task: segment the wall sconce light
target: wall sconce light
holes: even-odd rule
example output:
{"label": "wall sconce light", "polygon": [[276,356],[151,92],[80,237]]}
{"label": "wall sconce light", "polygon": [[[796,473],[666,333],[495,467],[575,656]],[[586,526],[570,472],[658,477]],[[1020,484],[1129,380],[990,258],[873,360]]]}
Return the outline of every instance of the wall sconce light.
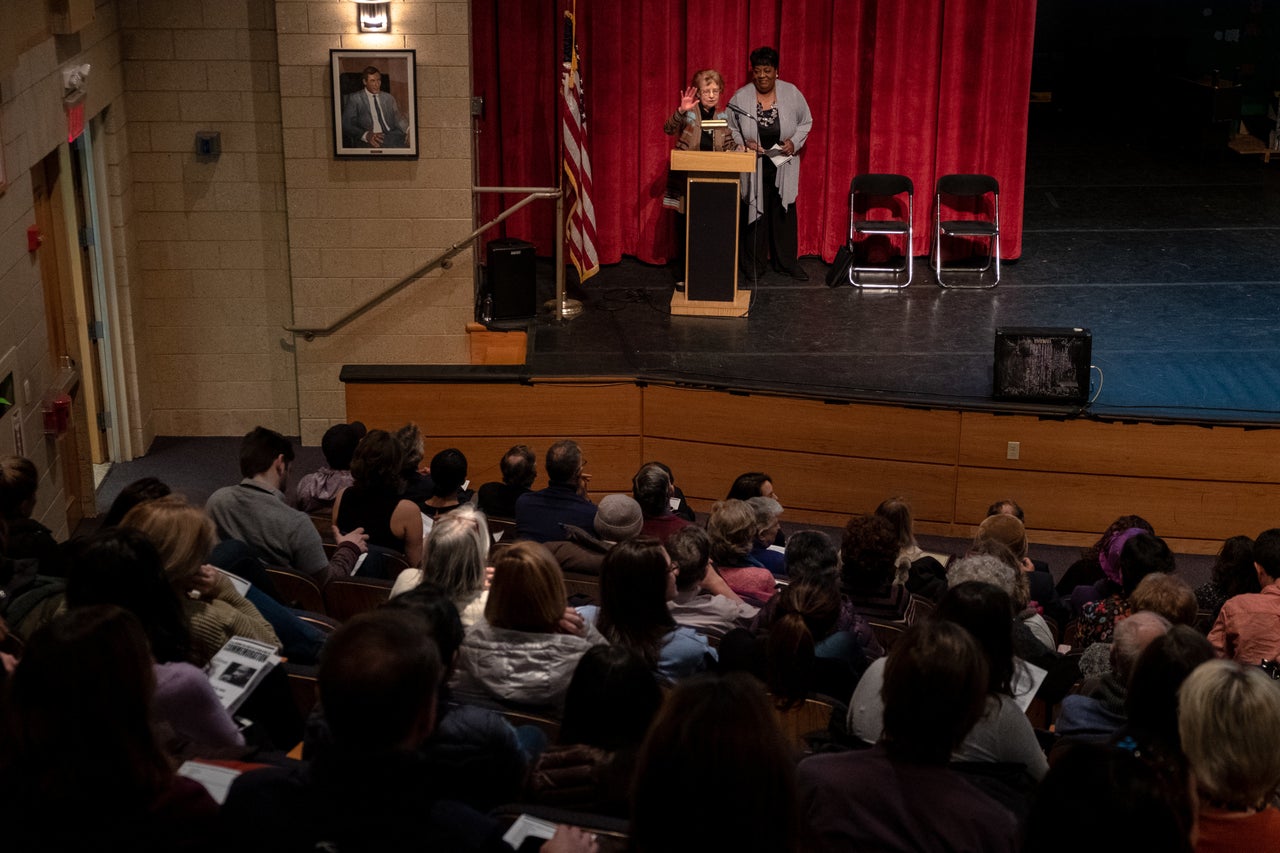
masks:
{"label": "wall sconce light", "polygon": [[358,21],[359,31],[363,33],[389,33],[389,2],[378,2],[378,0],[354,0],[358,6]]}

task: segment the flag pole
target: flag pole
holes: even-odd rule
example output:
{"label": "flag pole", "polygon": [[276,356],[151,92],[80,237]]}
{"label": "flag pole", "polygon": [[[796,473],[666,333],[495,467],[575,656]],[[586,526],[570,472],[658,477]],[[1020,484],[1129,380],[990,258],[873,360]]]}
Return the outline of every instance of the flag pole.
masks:
{"label": "flag pole", "polygon": [[[564,122],[562,116],[562,102],[566,71],[562,63],[561,72],[558,78],[554,101],[557,105],[557,156],[556,165],[559,191],[555,203],[556,212],[555,235],[556,244],[555,257],[555,279],[556,293],[554,299],[543,305],[558,323],[578,316],[584,311],[580,300],[567,298],[565,286],[565,216],[564,203],[566,182],[564,164],[565,153],[564,134]],[[576,55],[576,32],[573,32],[573,43],[567,46]],[[557,33],[564,37],[563,16]],[[573,18],[576,26],[576,0],[573,0]],[[567,47],[562,43],[562,50]]]}

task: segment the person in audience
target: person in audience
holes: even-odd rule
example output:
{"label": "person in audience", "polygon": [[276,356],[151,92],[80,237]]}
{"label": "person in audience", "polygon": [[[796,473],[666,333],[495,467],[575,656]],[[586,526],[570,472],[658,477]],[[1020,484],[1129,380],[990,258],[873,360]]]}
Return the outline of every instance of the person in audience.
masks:
{"label": "person in audience", "polygon": [[520,496],[530,491],[537,477],[537,464],[534,452],[528,445],[518,444],[506,451],[500,463],[501,481],[482,484],[477,493],[477,507],[489,517],[514,520],[515,514],[515,503]]}
{"label": "person in audience", "polygon": [[290,464],[295,456],[292,445],[283,435],[263,427],[257,427],[245,435],[240,447],[240,467],[243,478],[239,484],[220,488],[212,494],[206,504],[206,510],[217,526],[218,537],[223,540],[234,539],[251,546],[271,565],[289,567],[308,574],[320,584],[331,577],[347,577],[361,554],[365,552],[367,537],[361,527],[336,535],[337,548],[332,558],[326,555],[320,536],[308,515],[287,505],[284,498]]}
{"label": "person in audience", "polygon": [[734,481],[725,500],[746,500],[758,496],[775,497],[771,476],[762,472],[750,472],[739,475]]}
{"label": "person in audience", "polygon": [[0,531],[3,535],[5,555],[10,560],[32,559],[37,562],[39,574],[64,577],[68,568],[52,531],[31,516],[36,508],[39,477],[36,466],[29,459],[19,456],[0,457]]}
{"label": "person in audience", "polygon": [[710,538],[711,557],[716,569],[732,589],[748,603],[759,605],[769,600],[775,594],[776,580],[770,571],[751,560],[750,553],[757,531],[756,514],[745,501],[731,499],[716,503],[713,507],[706,527]]}
{"label": "person in audience", "polygon": [[1050,628],[1034,607],[1029,606],[1029,593],[1026,575],[1017,565],[1011,551],[996,543],[983,543],[977,550],[987,553],[971,553],[956,561],[947,572],[947,580],[949,588],[968,581],[989,583],[1003,590],[1010,598],[1014,611],[1013,633],[1015,653],[1027,661],[1035,660],[1056,649],[1056,642]]}
{"label": "person in audience", "polygon": [[667,603],[675,598],[677,567],[657,540],[651,537],[639,536],[618,544],[607,555],[601,569],[599,605],[588,605],[578,610],[589,626],[593,624],[609,642],[630,648],[640,654],[652,671],[668,683],[704,670],[715,655],[705,636],[689,628],[678,626],[668,609]]}
{"label": "person in audience", "polygon": [[1130,605],[1134,611],[1150,611],[1165,617],[1172,625],[1195,626],[1197,616],[1197,603],[1193,589],[1187,582],[1177,575],[1160,572],[1152,572],[1144,577],[1137,585],[1129,599]]}
{"label": "person in audience", "polygon": [[840,552],[842,590],[862,612],[875,616],[886,616],[891,619],[899,618],[905,603],[894,588],[898,541],[891,524],[881,516],[873,515],[853,516],[845,525]]}
{"label": "person in audience", "polygon": [[[1025,513],[1021,506],[1011,498],[1006,498],[995,502],[988,507],[986,515],[991,516],[1002,514],[1012,516],[1016,518],[1026,526]],[[1034,570],[1045,572],[1050,572],[1049,563],[1030,557]]]}
{"label": "person in audience", "polygon": [[893,497],[882,502],[875,510],[875,515],[885,519],[893,527],[899,548],[895,563],[895,580],[910,592],[918,594],[936,602],[946,590],[945,567],[947,562],[946,555],[925,553],[919,546],[914,535],[914,523],[909,503],[905,498]]}
{"label": "person in audience", "polygon": [[596,510],[593,525],[595,536],[573,524],[562,524],[563,538],[544,543],[566,573],[598,576],[606,554],[619,542],[628,540],[640,534],[643,524],[642,512],[638,503],[628,495],[614,494],[604,496]]}
{"label": "person in audience", "polygon": [[1260,592],[1261,588],[1254,565],[1253,552],[1253,538],[1238,534],[1225,540],[1215,559],[1210,579],[1195,590],[1199,610],[1205,613],[1205,624],[1212,627],[1225,601],[1237,595]]}
{"label": "person in audience", "polygon": [[440,799],[458,800],[486,812],[503,804],[520,800],[533,756],[529,742],[541,744],[543,736],[539,730],[532,739],[526,726],[514,727],[499,713],[491,709],[453,702],[448,688],[464,635],[464,626],[446,589],[427,580],[385,604],[384,608],[404,610],[419,618],[439,649],[444,670],[437,696],[436,728],[420,748],[422,756],[432,769],[430,781]]}
{"label": "person in audience", "polygon": [[577,443],[568,439],[556,442],[548,449],[544,466],[549,481],[547,488],[522,495],[516,501],[516,537],[543,543],[565,539],[564,524],[574,525],[582,529],[589,529],[595,520],[596,506],[586,495],[591,476],[584,471],[586,462]]}
{"label": "person in audience", "polygon": [[[1066,570],[1057,585],[1057,591],[1064,599],[1073,596],[1077,587],[1101,584],[1098,591],[1084,595],[1080,603],[1105,596],[1110,588],[1107,584],[1119,585],[1118,558],[1123,541],[1117,544],[1113,541],[1129,529],[1137,528],[1155,536],[1153,526],[1139,515],[1125,515],[1116,519],[1103,533],[1097,542],[1089,548],[1082,551],[1081,557]],[[1072,613],[1078,612],[1079,605],[1072,603]],[[1109,565],[1104,567],[1104,556]]]}
{"label": "person in audience", "polygon": [[764,661],[764,680],[779,710],[796,707],[815,694],[825,697],[834,697],[840,703],[851,694],[868,666],[866,654],[854,634],[837,628],[841,612],[842,597],[834,584],[801,580],[786,587],[776,597],[771,620],[765,628],[761,642]]}
{"label": "person in audience", "polygon": [[[387,431],[376,429],[368,432],[358,445],[351,460],[352,485],[338,491],[331,513],[336,535],[359,529],[367,535],[367,545],[376,549],[402,554],[411,565],[418,565],[422,559],[423,537],[423,521],[417,505],[401,497],[402,451],[396,439]],[[376,551],[367,558],[361,571],[374,576],[385,576],[381,566],[370,566],[381,555]]]}
{"label": "person in audience", "polygon": [[6,851],[81,850],[210,850],[218,807],[201,785],[177,775],[152,729],[155,669],[143,629],[134,616],[113,605],[77,607],[34,633],[8,684],[0,714],[0,811]]}
{"label": "person in audience", "polygon": [[173,495],[139,504],[124,517],[120,526],[137,530],[147,537],[159,554],[169,583],[178,597],[191,638],[190,663],[203,667],[224,644],[234,636],[242,636],[280,648],[281,644],[276,632],[259,610],[236,590],[227,576],[205,561],[213,549],[214,539],[213,524],[203,512],[180,497]]}
{"label": "person in audience", "polygon": [[700,527],[689,525],[672,534],[664,546],[677,569],[675,596],[667,605],[676,624],[690,628],[710,638],[718,638],[734,628],[744,628],[750,625],[757,612],[757,608],[744,602],[716,572],[710,561],[710,540],[708,534]]}
{"label": "person in audience", "polygon": [[1168,761],[1175,762],[1182,759],[1177,720],[1178,692],[1185,679],[1201,664],[1215,658],[1213,647],[1201,633],[1186,625],[1174,625],[1167,633],[1154,637],[1136,660],[1129,680],[1125,702],[1126,724],[1117,732],[1114,741],[1118,744],[1157,754]]}
{"label": "person in audience", "polygon": [[326,463],[317,470],[302,477],[297,484],[294,506],[303,512],[314,513],[330,510],[339,492],[354,484],[354,479],[350,470],[353,456],[357,446],[364,437],[367,431],[363,423],[356,421],[349,424],[345,423],[333,424],[324,434],[321,441],[321,447]]}
{"label": "person in audience", "polygon": [[409,423],[396,431],[394,435],[401,448],[402,454],[402,463],[401,478],[404,485],[401,497],[414,503],[420,505],[432,495],[433,482],[429,473],[422,464],[425,454],[425,444],[422,432],[416,424]]}
{"label": "person in audience", "polygon": [[883,678],[883,736],[873,749],[818,755],[802,760],[797,771],[806,850],[935,850],[1016,851],[1019,830],[1012,814],[946,764],[987,708],[990,680],[984,651],[967,629],[945,619],[926,619],[910,627],[890,649]]}
{"label": "person in audience", "polygon": [[[780,503],[780,499],[775,492],[772,481],[769,475],[761,472],[750,472],[737,476],[725,500],[739,500],[746,501],[753,497],[767,497],[772,498]],[[785,547],[785,538],[780,529],[773,543]]]}
{"label": "person in audience", "polygon": [[65,598],[68,609],[114,604],[134,615],[144,630],[155,663],[153,705],[156,721],[163,724],[173,735],[165,745],[174,755],[232,756],[245,743],[243,735],[214,692],[204,671],[189,663],[191,641],[181,603],[165,577],[160,556],[148,538],[136,529],[111,527],[69,543],[71,571],[67,579]]}
{"label": "person in audience", "polygon": [[[852,635],[868,661],[881,657],[885,654],[867,619],[841,590],[841,572],[840,555],[830,538],[820,531],[809,530],[797,532],[787,539],[786,553],[789,584],[794,585],[807,582],[830,587],[839,593],[840,611],[834,629],[835,633],[846,632]],[[777,595],[761,608],[751,627],[754,632],[764,631],[773,620],[778,599]],[[820,641],[814,650],[819,657],[829,656],[842,657],[845,638],[836,639],[834,648],[828,649],[825,641]]]}
{"label": "person in audience", "polygon": [[532,772],[528,786],[531,801],[556,807],[627,817],[638,749],[663,702],[662,690],[646,662],[637,652],[622,646],[601,645],[591,648],[580,660],[569,685],[558,742],[543,752]]}
{"label": "person in audience", "polygon": [[545,546],[532,542],[521,542],[499,549],[495,560],[494,574],[483,618],[467,631],[460,652],[456,679],[452,685],[459,699],[497,702],[507,706],[559,714],[570,679],[580,657],[591,647],[608,642],[594,626],[566,612],[566,595],[561,570]]}
{"label": "person in audience", "polygon": [[1265,660],[1280,659],[1280,552],[1280,527],[1264,531],[1256,538],[1252,551],[1256,578],[1261,588],[1260,592],[1237,595],[1224,603],[1208,636],[1218,655],[1241,663],[1256,665]]}
{"label": "person in audience", "polygon": [[1025,574],[1029,600],[1035,602],[1042,614],[1059,624],[1066,624],[1071,614],[1056,592],[1051,574],[1046,571],[1038,571],[1028,556],[1029,544],[1023,522],[1013,515],[998,514],[988,516],[979,526],[974,542],[975,548],[990,540],[1005,545],[1015,559],[1018,570]]}
{"label": "person in audience", "polygon": [[1178,693],[1178,730],[1182,747],[1192,771],[1200,801],[1197,852],[1274,850],[1280,847],[1280,811],[1275,806],[1276,789],[1280,784],[1280,688],[1260,667],[1216,659],[1200,665],[1184,681]]}
{"label": "person in audience", "polygon": [[[892,497],[880,502],[874,513],[889,521],[895,531],[899,546],[899,558],[909,564],[927,555],[920,547],[915,537],[913,515],[909,501],[903,497]],[[933,555],[938,562],[945,564],[945,560],[938,558],[946,555]]]}
{"label": "person in audience", "polygon": [[766,568],[777,577],[786,577],[785,550],[773,545],[781,531],[782,505],[772,497],[758,497],[746,500],[756,516],[756,525],[758,529],[748,556],[750,560]]}
{"label": "person in audience", "polygon": [[[413,613],[383,608],[354,617],[334,632],[318,673],[319,693],[332,741],[312,762],[250,770],[235,779],[221,813],[221,828],[228,848],[247,851],[378,850],[501,850],[501,828],[496,821],[465,805],[440,800],[431,766],[420,749],[435,730],[438,689],[444,666],[434,642]],[[594,842],[579,831],[563,829],[541,851],[595,850]]]}
{"label": "person in audience", "polygon": [[167,496],[171,493],[171,488],[163,481],[155,477],[145,477],[131,483],[123,488],[113,501],[108,511],[102,519],[101,528],[117,527],[127,512],[140,503],[145,501]]}
{"label": "person in audience", "polygon": [[[521,798],[531,758],[522,745],[520,732],[492,709],[453,702],[446,682],[452,677],[464,631],[458,612],[443,587],[427,580],[380,607],[409,614],[421,622],[422,628],[436,643],[443,666],[442,681],[437,690],[436,730],[417,750],[429,769],[424,784],[434,792],[434,798],[457,800],[484,812]],[[317,703],[308,719],[302,754],[304,760],[313,761],[334,743],[322,705]]]}
{"label": "person in audience", "polygon": [[1119,555],[1118,565],[1120,587],[1104,598],[1085,603],[1081,608],[1077,632],[1077,647],[1084,648],[1094,642],[1109,642],[1117,622],[1133,611],[1130,597],[1140,581],[1152,572],[1172,573],[1175,568],[1172,552],[1163,540],[1149,534],[1140,532],[1125,539]]}
{"label": "person in audience", "polygon": [[672,494],[671,499],[672,510],[675,515],[692,523],[696,521],[696,515],[687,502],[684,493],[676,481],[673,471],[666,463],[659,461],[649,463],[657,466],[666,472],[671,483]]}
{"label": "person in audience", "polygon": [[[801,828],[796,802],[794,758],[759,682],[744,673],[722,675],[702,674],[679,683],[668,696],[641,747],[632,800],[630,839],[636,853],[699,853],[716,849],[741,853],[794,853],[802,848],[799,839]],[[679,808],[696,808],[697,814],[681,820]]]}
{"label": "person in audience", "polygon": [[1191,837],[1195,823],[1195,810],[1185,772],[1131,749],[1095,744],[1076,744],[1056,760],[1037,790],[1027,822],[1023,853],[1078,853],[1082,850],[1128,851],[1157,850],[1172,853],[1192,853]]}
{"label": "person in audience", "polygon": [[644,517],[643,534],[654,537],[665,544],[670,535],[691,523],[687,520],[675,514],[670,505],[674,496],[674,487],[669,470],[659,463],[651,462],[642,466],[633,478],[633,497],[640,507]]}
{"label": "person in audience", "polygon": [[1111,649],[1111,669],[1092,684],[1086,683],[1079,692],[1064,697],[1055,729],[1064,740],[1101,742],[1110,737],[1126,723],[1125,707],[1128,683],[1136,661],[1153,639],[1168,632],[1171,626],[1165,618],[1154,613],[1138,612],[1116,624]]}
{"label": "person in audience", "polygon": [[470,492],[464,490],[467,480],[467,461],[463,453],[454,447],[438,452],[432,459],[430,465],[432,484],[431,495],[424,501],[418,502],[418,508],[429,518],[438,518],[456,509],[469,499]]}
{"label": "person in audience", "polygon": [[463,506],[443,517],[433,525],[423,552],[421,568],[406,569],[397,576],[390,595],[394,598],[416,587],[426,580],[441,585],[457,608],[464,628],[469,628],[482,619],[488,598],[486,571],[491,539],[484,514],[469,506]]}
{"label": "person in audience", "polygon": [[[956,762],[1019,764],[1033,781],[1041,779],[1048,770],[1047,761],[1028,719],[1013,697],[1016,668],[1012,639],[1012,602],[1001,588],[986,583],[970,581],[961,583],[948,590],[931,618],[953,622],[963,627],[977,640],[984,655],[987,677],[985,710],[952,756]],[[849,731],[865,741],[873,744],[880,739],[886,720],[881,692],[885,674],[883,659],[868,669],[854,691],[849,710]],[[1024,780],[1013,780],[1021,790],[1027,787]]]}

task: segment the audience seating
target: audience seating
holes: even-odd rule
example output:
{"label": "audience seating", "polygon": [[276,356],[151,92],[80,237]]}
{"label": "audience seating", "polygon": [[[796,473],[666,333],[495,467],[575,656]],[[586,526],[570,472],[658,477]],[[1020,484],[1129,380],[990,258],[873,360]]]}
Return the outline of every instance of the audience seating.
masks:
{"label": "audience seating", "polygon": [[1061,643],[1072,649],[1075,648],[1078,638],[1078,621],[1072,618],[1066,625],[1062,632]]}
{"label": "audience seating", "polygon": [[289,568],[267,568],[266,572],[270,576],[278,591],[283,598],[283,603],[292,608],[322,614],[327,612],[321,587],[309,576],[299,571]]}
{"label": "audience seating", "polygon": [[340,622],[344,622],[356,614],[374,609],[389,600],[393,582],[388,580],[365,578],[335,578],[326,583],[323,591],[327,614]]}
{"label": "audience seating", "polygon": [[803,752],[810,752],[808,736],[828,730],[831,718],[837,707],[833,702],[816,698],[808,698],[804,702],[789,709],[778,709],[775,705],[775,712],[784,734],[793,745]]}
{"label": "audience seating", "polygon": [[905,631],[908,626],[902,621],[886,621],[875,618],[869,618],[868,621],[878,641],[887,654],[896,641]]}
{"label": "audience seating", "polygon": [[928,617],[934,610],[936,605],[933,601],[926,597],[912,592],[908,599],[902,622],[909,626],[920,620]]}
{"label": "audience seating", "polygon": [[560,721],[545,716],[508,708],[502,708],[500,712],[512,726],[518,727],[528,725],[532,725],[543,731],[550,743],[555,743],[559,737],[560,727]]}
{"label": "audience seating", "polygon": [[624,819],[533,804],[512,803],[495,808],[491,813],[505,829],[524,813],[552,824],[574,826],[591,832],[596,838],[599,853],[624,853],[630,849],[628,833],[629,827],[628,821]]}
{"label": "audience seating", "polygon": [[506,518],[495,516],[487,516],[487,522],[490,533],[495,543],[512,536],[516,527],[516,523],[514,519]]}
{"label": "audience seating", "polygon": [[333,541],[332,528],[332,514],[326,511],[310,513],[309,517],[321,537],[322,541],[326,543]]}
{"label": "audience seating", "polygon": [[599,599],[599,577],[592,575],[565,573],[564,578],[565,589],[568,597],[581,596],[588,600],[577,599],[577,606],[597,603]]}
{"label": "audience seating", "polygon": [[331,634],[341,625],[339,621],[325,614],[317,612],[310,612],[303,610],[298,610],[294,615],[301,621],[314,626],[326,634]]}
{"label": "audience seating", "polygon": [[318,700],[318,686],[317,675],[318,667],[295,664],[285,661],[284,666],[292,699],[302,719],[306,719],[314,708]]}

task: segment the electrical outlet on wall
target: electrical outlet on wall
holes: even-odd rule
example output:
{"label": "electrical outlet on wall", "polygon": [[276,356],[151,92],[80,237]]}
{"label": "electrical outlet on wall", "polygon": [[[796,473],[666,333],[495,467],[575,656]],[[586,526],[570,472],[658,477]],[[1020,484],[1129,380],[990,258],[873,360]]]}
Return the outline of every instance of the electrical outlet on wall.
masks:
{"label": "electrical outlet on wall", "polygon": [[1009,460],[1016,460],[1020,459],[1020,442],[1014,441],[1009,441],[1007,444],[1007,454],[1006,458]]}

